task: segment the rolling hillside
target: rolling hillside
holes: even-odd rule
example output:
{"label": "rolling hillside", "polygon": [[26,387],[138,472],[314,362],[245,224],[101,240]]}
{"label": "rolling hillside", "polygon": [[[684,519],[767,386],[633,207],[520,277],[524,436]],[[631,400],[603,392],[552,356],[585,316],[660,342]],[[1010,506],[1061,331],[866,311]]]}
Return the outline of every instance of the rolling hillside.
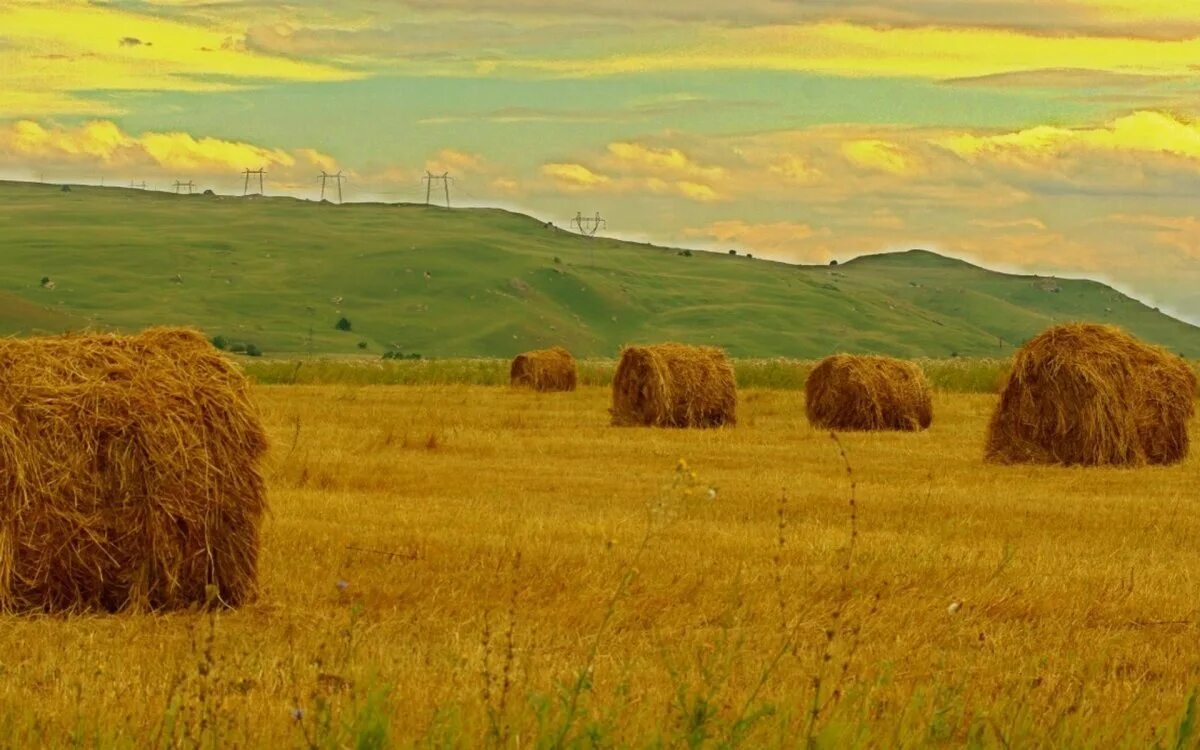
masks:
{"label": "rolling hillside", "polygon": [[[1112,322],[1186,355],[1200,356],[1200,329],[1172,319],[1099,283],[1000,274],[923,251],[864,257],[837,267],[802,267],[738,257],[579,237],[526,216],[498,210],[448,210],[408,205],[357,204],[340,206],[287,199],[184,196],[129,190],[0,182],[0,335],[85,328],[134,329],[154,324],[189,324],[234,341],[253,342],[268,354],[379,354],[389,349],[431,356],[506,356],[523,349],[560,342],[581,355],[612,356],[623,343],[675,340],[724,346],[735,356],[818,356],[838,350],[938,357],[1001,355],[1053,322],[1082,319]],[[352,323],[350,333],[334,329],[342,316]]]}

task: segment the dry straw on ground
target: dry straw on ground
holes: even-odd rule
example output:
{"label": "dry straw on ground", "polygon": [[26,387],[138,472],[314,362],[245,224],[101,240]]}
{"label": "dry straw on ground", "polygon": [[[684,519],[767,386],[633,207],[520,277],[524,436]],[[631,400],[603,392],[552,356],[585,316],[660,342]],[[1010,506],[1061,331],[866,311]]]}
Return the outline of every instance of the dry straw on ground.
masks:
{"label": "dry straw on ground", "polygon": [[1193,370],[1180,358],[1160,348],[1145,345],[1117,328],[1091,324],[1073,324],[1054,327],[1030,341],[1019,352],[989,428],[986,451],[988,460],[1000,463],[1043,463],[1073,465],[1115,465],[1174,464],[1186,458],[1189,449],[1188,422],[1193,413],[1197,381]]}
{"label": "dry straw on ground", "polygon": [[241,604],[255,593],[260,519],[266,509],[264,483],[257,466],[268,444],[244,377],[196,331],[154,328],[137,336],[77,335],[42,339],[0,340],[0,610],[15,612],[107,611],[172,609],[207,603]]}
{"label": "dry straw on ground", "polygon": [[548,349],[536,350],[520,354],[513,360],[510,370],[510,381],[513,386],[528,387],[538,391],[575,391],[577,382],[577,368],[575,358],[563,347],[554,347]]}
{"label": "dry straw on ground", "polygon": [[918,431],[928,428],[932,422],[932,389],[924,373],[918,365],[900,360],[876,356],[834,355],[825,359],[810,374],[805,385],[807,415],[811,424],[822,429],[854,431]]}
{"label": "dry straw on ground", "polygon": [[735,424],[737,395],[733,369],[723,350],[713,347],[702,347],[677,344],[663,344],[643,347],[628,347],[623,351],[613,382],[612,423],[619,426],[700,427],[716,427]]}

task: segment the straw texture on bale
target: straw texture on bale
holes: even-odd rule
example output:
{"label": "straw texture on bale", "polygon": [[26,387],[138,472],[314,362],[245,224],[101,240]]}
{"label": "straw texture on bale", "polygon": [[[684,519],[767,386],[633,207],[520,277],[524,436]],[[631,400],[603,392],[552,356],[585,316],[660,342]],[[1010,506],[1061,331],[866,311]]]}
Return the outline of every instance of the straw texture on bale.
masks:
{"label": "straw texture on bale", "polygon": [[712,347],[702,347],[677,344],[664,344],[653,346],[625,348],[613,379],[612,424],[619,426],[694,427],[705,428],[736,424],[736,387],[733,369],[723,350]]}
{"label": "straw texture on bale", "polygon": [[197,332],[180,329],[152,329],[132,337],[92,334],[28,340],[0,339],[0,610],[14,612],[142,611],[185,608],[194,605],[240,605],[256,594],[259,522],[266,508],[264,485],[258,466],[268,442],[242,374]]}
{"label": "straw texture on bale", "polygon": [[1079,465],[1112,465],[1129,466],[1174,464],[1186,458],[1189,448],[1188,423],[1193,413],[1197,381],[1195,373],[1182,359],[1160,348],[1146,345],[1114,327],[1090,324],[1071,324],[1052,328],[1027,343],[1018,353],[989,428],[985,454],[991,462]]}
{"label": "straw texture on bale", "polygon": [[914,363],[885,357],[844,355],[826,357],[810,374],[805,384],[807,417],[812,425],[818,428],[845,431],[919,431],[930,427],[933,418],[932,389],[922,369]]}
{"label": "straw texture on bale", "polygon": [[531,388],[538,391],[575,391],[577,382],[577,368],[575,358],[565,349],[558,346],[549,349],[535,350],[518,355],[512,362],[510,370],[510,381],[512,386]]}

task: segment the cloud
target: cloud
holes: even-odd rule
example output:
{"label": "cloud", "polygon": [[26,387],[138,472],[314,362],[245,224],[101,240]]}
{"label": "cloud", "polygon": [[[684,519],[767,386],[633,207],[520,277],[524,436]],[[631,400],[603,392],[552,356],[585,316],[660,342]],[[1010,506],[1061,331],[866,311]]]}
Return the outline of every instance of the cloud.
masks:
{"label": "cloud", "polygon": [[265,168],[282,181],[295,174],[307,183],[313,169],[331,169],[335,163],[332,157],[310,149],[287,150],[209,137],[197,137],[184,132],[146,132],[136,136],[125,132],[110,120],[96,120],[73,128],[39,123],[31,120],[20,120],[0,128],[0,162],[18,166],[34,165],[39,168],[64,168],[88,171],[100,169],[150,170],[165,175],[194,175],[229,174],[247,168]]}
{"label": "cloud", "polygon": [[1184,76],[1148,75],[1128,72],[1059,68],[993,74],[975,77],[947,79],[944,83],[962,86],[1005,88],[1076,89],[1085,88],[1138,88],[1180,79]]}
{"label": "cloud", "polygon": [[586,4],[559,0],[397,0],[385,4],[372,0],[344,0],[335,5],[319,0],[296,0],[279,9],[256,0],[227,0],[215,4],[149,0],[149,6],[166,15],[228,21],[233,19],[266,27],[284,22],[330,31],[340,30],[342,43],[355,39],[354,30],[393,30],[412,22],[413,17],[451,21],[572,26],[613,23],[615,18],[637,26],[704,23],[727,27],[843,21],[890,27],[936,26],[950,29],[975,28],[1020,30],[1040,34],[1136,35],[1151,38],[1186,38],[1200,30],[1200,15],[1191,4],[1174,0],[974,0],[965,3],[942,0],[744,0],[735,4],[724,0],[661,0],[651,3],[630,3],[626,0],[595,0]]}
{"label": "cloud", "polygon": [[437,174],[442,173],[454,173],[458,174],[471,173],[481,173],[489,171],[484,159],[480,155],[450,148],[446,148],[441,150],[433,157],[426,162],[425,169],[430,172]]}
{"label": "cloud", "polygon": [[218,92],[258,85],[265,81],[326,81],[347,80],[361,75],[343,67],[247,51],[232,40],[230,28],[220,29],[132,12],[118,7],[68,0],[51,3],[17,0],[0,5],[0,27],[4,43],[0,48],[0,104],[9,118],[64,113],[109,114],[113,106],[91,99],[91,91],[171,91]]}
{"label": "cloud", "polygon": [[678,148],[654,148],[641,143],[631,142],[615,142],[608,145],[607,150],[623,167],[638,172],[647,172],[657,176],[667,174],[709,180],[718,180],[724,177],[724,169],[699,164]]}
{"label": "cloud", "polygon": [[992,135],[961,134],[939,139],[939,143],[969,161],[996,159],[1029,166],[1044,162],[1074,151],[1142,153],[1164,154],[1189,159],[1200,159],[1200,123],[1185,121],[1167,113],[1142,111],[1119,118],[1106,126],[1095,128],[1066,128],[1055,126],[1039,126],[1015,132]]}
{"label": "cloud", "polygon": [[573,163],[549,163],[541,166],[541,173],[545,176],[551,178],[558,187],[565,190],[583,190],[611,184],[613,179],[605,175],[597,173],[582,165]]}
{"label": "cloud", "polygon": [[858,168],[870,171],[880,171],[895,175],[906,175],[919,171],[919,164],[915,157],[898,144],[882,140],[872,139],[850,141],[842,145],[842,153],[849,162]]}
{"label": "cloud", "polygon": [[1200,55],[1200,38],[1154,39],[1091,35],[1046,35],[1011,29],[930,26],[900,27],[830,21],[817,23],[764,25],[741,28],[697,25],[684,34],[672,32],[633,34],[603,52],[553,56],[508,56],[492,59],[492,69],[499,73],[587,77],[640,74],[675,71],[741,70],[814,72],[846,76],[907,77],[940,80],[1058,69],[1196,77],[1195,61]]}

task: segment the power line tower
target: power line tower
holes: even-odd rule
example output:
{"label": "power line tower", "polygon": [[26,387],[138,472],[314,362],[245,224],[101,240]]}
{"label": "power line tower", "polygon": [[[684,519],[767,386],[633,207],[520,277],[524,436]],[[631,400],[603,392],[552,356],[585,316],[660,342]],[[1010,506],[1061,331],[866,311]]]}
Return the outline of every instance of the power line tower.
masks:
{"label": "power line tower", "polygon": [[136,189],[147,190],[147,184],[143,181],[140,183],[136,183],[131,180],[129,187],[132,189]]}
{"label": "power line tower", "polygon": [[448,176],[448,172],[441,175],[435,175],[427,171],[426,176],[422,179],[426,184],[427,189],[426,200],[426,205],[431,205],[432,184],[439,181],[443,184],[445,195],[445,208],[451,208],[450,199],[449,185],[454,179]]}
{"label": "power line tower", "polygon": [[257,170],[251,170],[247,168],[244,172],[245,179],[243,196],[249,195],[250,181],[252,175],[257,175],[259,183],[258,195],[265,195],[264,184],[265,169],[261,168]]}
{"label": "power line tower", "polygon": [[178,194],[181,192],[181,188],[186,187],[187,189],[187,194],[189,195],[193,194],[194,183],[190,180],[185,183],[178,181],[176,181],[174,185],[175,189],[175,193]]}
{"label": "power line tower", "polygon": [[323,201],[325,197],[326,185],[326,180],[336,180],[338,193],[338,203],[342,204],[342,180],[345,179],[341,170],[335,174],[329,174],[323,170],[320,176],[321,182],[321,200]]}
{"label": "power line tower", "polygon": [[607,228],[607,224],[606,220],[602,218],[599,212],[596,212],[595,217],[583,217],[581,212],[577,212],[577,216],[570,221],[572,226],[578,228],[579,233],[587,236],[594,237],[600,229]]}

